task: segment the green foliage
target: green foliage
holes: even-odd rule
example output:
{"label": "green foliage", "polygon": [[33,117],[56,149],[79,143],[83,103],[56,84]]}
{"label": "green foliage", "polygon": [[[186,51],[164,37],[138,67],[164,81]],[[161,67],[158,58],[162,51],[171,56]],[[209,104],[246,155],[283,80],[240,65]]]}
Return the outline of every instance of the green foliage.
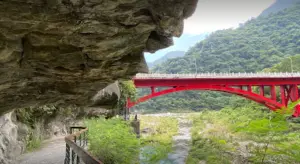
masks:
{"label": "green foliage", "polygon": [[[163,73],[196,73],[195,62],[196,59],[198,73],[201,72],[258,72],[266,68],[269,68],[283,60],[285,61],[280,66],[274,68],[278,72],[291,72],[289,57],[300,53],[300,5],[298,4],[278,13],[267,16],[249,20],[248,22],[236,29],[221,30],[213,33],[204,40],[197,44],[188,51],[184,57],[170,59],[163,63],[153,68],[150,72]],[[226,106],[233,106],[237,98],[235,97],[230,98],[227,94],[213,92],[195,91],[187,91],[185,92],[175,93],[156,98],[150,101],[144,103],[137,106],[137,109],[153,111],[161,110],[187,109],[195,111],[200,111],[204,109],[219,110]],[[294,71],[300,71],[299,57],[293,59]],[[150,91],[141,90],[140,94],[144,95]]]}
{"label": "green foliage", "polygon": [[26,140],[26,152],[31,152],[40,148],[41,146],[42,139],[35,136],[34,134],[30,133],[30,134]]}
{"label": "green foliage", "polygon": [[141,143],[143,147],[141,153],[142,158],[141,161],[143,163],[155,163],[164,158],[166,158],[172,147],[172,137],[177,134],[178,128],[178,123],[177,119],[169,117],[162,117],[146,116],[142,116],[140,117],[141,121],[141,129],[148,129],[149,131],[148,133],[141,136]]}
{"label": "green foliage", "polygon": [[36,122],[33,129],[29,129],[28,133],[25,140],[26,144],[26,151],[29,152],[39,149],[41,146],[42,141],[43,139],[41,130],[42,128],[40,123]]}
{"label": "green foliage", "polygon": [[205,161],[210,164],[217,164],[221,163],[225,164],[229,164],[230,159],[228,155],[226,153],[227,149],[229,149],[226,145],[226,141],[224,140],[210,139],[204,138],[197,136],[196,136],[191,139],[193,140],[192,145],[193,145],[191,150],[187,159],[187,164],[198,164],[200,160],[201,161]]}
{"label": "green foliage", "polygon": [[204,157],[210,156],[215,157],[211,159],[216,159],[228,161],[237,160],[240,154],[239,150],[245,149],[250,155],[243,157],[242,161],[246,160],[252,163],[295,163],[299,162],[300,142],[297,138],[300,138],[300,126],[287,119],[291,114],[292,110],[299,102],[299,101],[289,105],[289,108],[278,110],[278,112],[267,112],[258,108],[246,107],[233,109],[229,108],[222,109],[221,111],[205,111],[200,114],[192,116],[193,122],[192,136],[193,144],[188,160],[188,163],[196,163],[202,160],[209,161],[210,159]]}
{"label": "green foliage", "polygon": [[129,80],[131,81],[123,81],[119,83],[119,86],[121,91],[121,95],[118,105],[118,110],[123,110],[126,105],[126,104],[128,98],[132,101],[134,101],[136,98],[137,91],[134,85],[133,81]]}
{"label": "green foliage", "polygon": [[118,118],[113,118],[107,120],[103,118],[98,118],[84,121],[86,125],[89,129],[89,133],[88,137],[89,141],[89,151],[95,156],[105,163],[110,164],[133,164],[138,162],[140,145],[139,146],[139,141],[136,137],[136,134],[133,133],[133,129],[129,126],[128,122]]}
{"label": "green foliage", "polygon": [[16,110],[16,112],[17,120],[25,124],[31,126],[29,127],[34,127],[35,123],[41,121],[41,119],[53,117],[58,109],[55,107],[51,105],[47,105],[49,106],[37,107],[39,108],[32,107],[28,108],[24,108]]}
{"label": "green foliage", "polygon": [[297,54],[297,55],[290,57],[288,57],[284,59],[279,63],[270,68],[265,69],[264,72],[300,72],[300,54]]}
{"label": "green foliage", "polygon": [[133,81],[129,80],[131,81],[124,81],[120,82],[121,92],[123,97],[129,98],[133,100],[135,100],[136,96],[136,89],[134,85]]}
{"label": "green foliage", "polygon": [[60,108],[54,105],[43,105],[45,106],[37,107],[33,107],[17,109],[15,112],[16,114],[17,120],[33,128],[34,128],[35,124],[39,122],[41,122],[45,120],[50,121],[48,120],[54,119],[58,116],[71,117],[76,117],[76,113],[77,114],[79,109],[73,106],[68,107],[64,108]]}

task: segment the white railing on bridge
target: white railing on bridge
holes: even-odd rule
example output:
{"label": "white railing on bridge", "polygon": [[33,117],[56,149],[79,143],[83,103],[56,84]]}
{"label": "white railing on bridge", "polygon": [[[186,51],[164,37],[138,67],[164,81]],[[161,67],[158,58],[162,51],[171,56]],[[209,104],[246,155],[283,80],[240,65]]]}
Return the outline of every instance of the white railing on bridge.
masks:
{"label": "white railing on bridge", "polygon": [[169,79],[188,78],[217,78],[215,79],[220,78],[285,78],[300,77],[300,72],[295,72],[293,73],[208,73],[188,74],[160,74],[156,73],[144,74],[138,74],[133,78],[138,79]]}

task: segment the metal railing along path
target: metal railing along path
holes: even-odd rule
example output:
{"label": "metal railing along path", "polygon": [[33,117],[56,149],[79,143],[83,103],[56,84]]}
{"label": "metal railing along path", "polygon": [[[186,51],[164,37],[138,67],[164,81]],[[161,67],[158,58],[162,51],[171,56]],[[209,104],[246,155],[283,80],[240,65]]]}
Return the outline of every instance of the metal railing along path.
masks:
{"label": "metal railing along path", "polygon": [[103,164],[102,162],[96,159],[96,158],[89,154],[90,153],[86,150],[88,145],[88,138],[87,140],[88,129],[85,127],[71,127],[70,130],[71,134],[66,137],[65,136],[66,148],[66,153],[65,160],[64,164]]}
{"label": "metal railing along path", "polygon": [[179,78],[186,79],[191,79],[200,78],[198,79],[205,78],[217,78],[215,79],[222,78],[268,78],[300,78],[300,72],[296,72],[292,73],[208,73],[188,74],[156,74],[158,73],[150,74],[138,74],[133,78],[136,79],[181,79]]}

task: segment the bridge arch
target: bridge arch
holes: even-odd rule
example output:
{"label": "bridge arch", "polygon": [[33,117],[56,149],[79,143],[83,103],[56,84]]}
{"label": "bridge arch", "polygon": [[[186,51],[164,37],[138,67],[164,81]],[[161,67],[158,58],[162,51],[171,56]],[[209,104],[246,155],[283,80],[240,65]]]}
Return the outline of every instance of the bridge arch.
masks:
{"label": "bridge arch", "polygon": [[153,98],[165,95],[176,92],[177,92],[196,90],[216,91],[228,93],[235,95],[236,95],[249,99],[265,106],[274,111],[283,107],[284,107],[284,104],[279,103],[276,101],[266,97],[264,95],[255,93],[251,91],[238,88],[223,86],[213,86],[215,87],[209,86],[183,86],[179,87],[176,87],[163,90],[156,92],[152,92],[151,94],[138,98],[137,101],[133,102],[129,101],[127,106],[130,108],[138,104],[146,101]]}
{"label": "bridge arch", "polygon": [[[300,97],[298,85],[300,85],[300,72],[295,73],[224,73],[212,73],[190,74],[139,74],[133,78],[134,83],[137,88],[151,88],[151,93],[138,99],[137,101],[133,102],[128,99],[127,106],[128,109],[140,103],[148,100],[152,98],[175,92],[194,90],[206,90],[224,92],[240,96],[252,100],[269,108],[270,110],[275,111],[280,108],[287,107],[288,103],[297,101]],[[298,117],[300,116],[300,103],[295,108],[293,116]],[[270,96],[266,96],[264,89],[267,87],[270,91]],[[259,89],[259,93],[253,92],[252,87],[256,87]],[[159,91],[154,90],[160,87],[164,87],[169,88]],[[278,88],[279,90],[279,100],[278,102],[277,93]]]}

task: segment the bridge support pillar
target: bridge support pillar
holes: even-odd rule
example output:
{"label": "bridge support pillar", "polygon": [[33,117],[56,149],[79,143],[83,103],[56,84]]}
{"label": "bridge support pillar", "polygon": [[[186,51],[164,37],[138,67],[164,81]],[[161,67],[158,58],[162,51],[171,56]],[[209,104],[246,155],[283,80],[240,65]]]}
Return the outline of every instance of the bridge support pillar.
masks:
{"label": "bridge support pillar", "polygon": [[243,90],[243,86],[240,86],[240,90]]}
{"label": "bridge support pillar", "polygon": [[[298,86],[296,85],[291,85],[290,88],[291,86],[290,97],[291,101],[294,102],[298,100],[299,100],[299,95]],[[300,105],[298,105],[294,108],[294,112],[293,116],[296,117],[300,117]]]}
{"label": "bridge support pillar", "polygon": [[261,96],[264,96],[265,94],[264,90],[264,86],[261,86],[259,87],[260,91],[259,92]]}
{"label": "bridge support pillar", "polygon": [[297,105],[295,108],[295,113],[294,111],[293,117],[300,117],[300,105]]}
{"label": "bridge support pillar", "polygon": [[284,104],[284,106],[287,106],[287,102],[288,100],[286,98],[286,93],[285,92],[286,86],[282,86],[284,85],[280,86],[280,92],[281,100],[281,104]]}
{"label": "bridge support pillar", "polygon": [[130,98],[127,98],[127,99],[125,107],[123,115],[124,113],[124,120],[129,120],[130,114],[130,105],[128,104],[132,103],[130,100]]}
{"label": "bridge support pillar", "polygon": [[[298,85],[281,85],[280,87],[281,103],[285,106],[286,106],[287,108],[289,101],[294,102],[299,100],[299,92]],[[294,107],[294,112],[293,117],[300,117],[300,103],[299,105],[296,105],[295,109]]]}
{"label": "bridge support pillar", "polygon": [[252,86],[250,85],[247,86],[247,91],[252,92]]}
{"label": "bridge support pillar", "polygon": [[154,94],[155,92],[155,87],[151,87],[151,94]]}
{"label": "bridge support pillar", "polygon": [[276,101],[276,87],[273,85],[272,84],[270,88],[271,90],[270,89],[271,94],[271,99]]}
{"label": "bridge support pillar", "polygon": [[291,91],[290,95],[292,102],[297,101],[299,98],[298,90],[298,86],[296,85],[291,85],[290,88],[291,86]]}

